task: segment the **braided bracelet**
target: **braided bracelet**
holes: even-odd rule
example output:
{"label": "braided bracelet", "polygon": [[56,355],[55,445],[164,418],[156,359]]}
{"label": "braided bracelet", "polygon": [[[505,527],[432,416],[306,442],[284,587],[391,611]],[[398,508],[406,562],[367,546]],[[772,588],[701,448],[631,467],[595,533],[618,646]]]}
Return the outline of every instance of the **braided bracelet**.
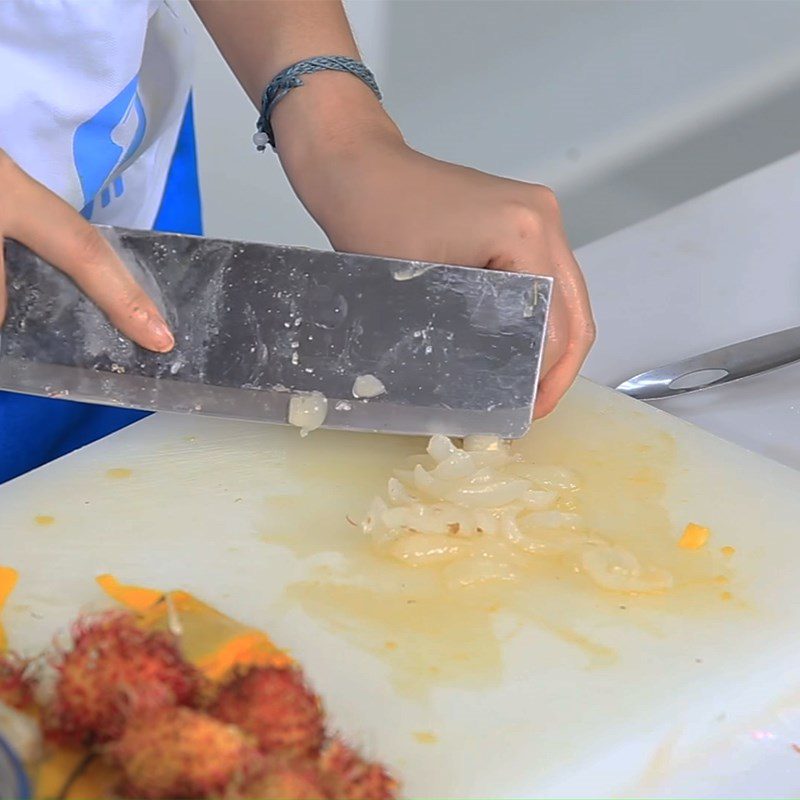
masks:
{"label": "braided bracelet", "polygon": [[362,80],[374,93],[380,101],[382,96],[373,74],[362,62],[345,56],[318,56],[302,60],[285,68],[276,75],[265,89],[262,98],[261,112],[257,122],[257,131],[253,136],[253,141],[258,151],[264,151],[268,143],[274,150],[276,146],[274,133],[270,120],[273,111],[278,102],[282,99],[294,88],[304,86],[300,76],[322,71],[337,71],[350,73]]}

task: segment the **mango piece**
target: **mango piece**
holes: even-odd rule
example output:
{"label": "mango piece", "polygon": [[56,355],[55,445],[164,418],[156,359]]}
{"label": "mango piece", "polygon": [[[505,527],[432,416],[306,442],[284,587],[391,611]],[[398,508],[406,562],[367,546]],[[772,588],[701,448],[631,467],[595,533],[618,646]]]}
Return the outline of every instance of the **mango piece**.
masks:
{"label": "mango piece", "polygon": [[263,632],[239,623],[184,591],[163,592],[159,590],[121,584],[113,576],[104,575],[96,578],[100,588],[122,605],[138,613],[144,626],[156,629],[168,629],[180,635],[181,648],[185,658],[193,663],[212,681],[221,681],[233,670],[244,666],[263,665],[285,667],[292,663],[290,657],[276,646]]}
{"label": "mango piece", "polygon": [[[0,612],[6,601],[16,585],[19,575],[15,569],[5,566],[0,566]],[[0,652],[4,651],[7,647],[7,640],[5,632],[1,624],[0,627]]]}
{"label": "mango piece", "polygon": [[682,537],[678,542],[678,546],[685,549],[696,550],[704,546],[708,541],[710,534],[709,528],[693,523],[689,523],[684,530]]}

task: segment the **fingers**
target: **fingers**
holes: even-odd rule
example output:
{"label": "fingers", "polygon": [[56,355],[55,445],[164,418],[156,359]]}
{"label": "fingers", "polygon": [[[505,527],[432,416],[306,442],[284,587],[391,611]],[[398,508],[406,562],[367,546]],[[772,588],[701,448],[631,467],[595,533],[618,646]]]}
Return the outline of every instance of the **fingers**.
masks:
{"label": "fingers", "polygon": [[595,328],[586,284],[577,262],[565,242],[554,244],[554,254],[557,290],[562,298],[563,319],[555,316],[553,327],[561,328],[566,334],[566,341],[562,351],[549,370],[542,372],[534,417],[539,418],[550,413],[575,380],[594,342]]}
{"label": "fingers", "polygon": [[0,234],[17,240],[72,278],[82,291],[93,300],[119,330],[142,346],[160,352],[168,352],[174,345],[174,339],[166,323],[153,302],[131,276],[107,241],[69,205],[25,173],[4,155],[0,174],[2,181],[2,192],[6,200],[0,208]]}
{"label": "fingers", "polygon": [[555,197],[548,189],[532,186],[526,203],[512,206],[507,216],[506,240],[497,248],[506,255],[490,259],[490,267],[554,276],[554,285],[534,417],[540,418],[550,413],[574,381],[594,341],[595,330],[587,288],[581,271],[572,253],[563,230]]}

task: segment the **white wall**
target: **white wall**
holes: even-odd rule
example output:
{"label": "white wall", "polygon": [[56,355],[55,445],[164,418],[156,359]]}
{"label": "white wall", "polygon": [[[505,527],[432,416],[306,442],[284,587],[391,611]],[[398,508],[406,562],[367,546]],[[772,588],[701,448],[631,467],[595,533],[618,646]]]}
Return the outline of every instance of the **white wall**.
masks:
{"label": "white wall", "polygon": [[[389,108],[411,143],[432,154],[494,172],[552,184],[561,197],[572,240],[576,246],[663,209],[800,148],[800,2],[786,0],[730,2],[715,0],[631,2],[627,0],[349,0],[347,5],[365,56],[377,73]],[[187,21],[198,38],[197,117],[207,233],[324,247],[325,239],[296,202],[271,152],[256,154],[249,143],[256,115],[187,6]]]}

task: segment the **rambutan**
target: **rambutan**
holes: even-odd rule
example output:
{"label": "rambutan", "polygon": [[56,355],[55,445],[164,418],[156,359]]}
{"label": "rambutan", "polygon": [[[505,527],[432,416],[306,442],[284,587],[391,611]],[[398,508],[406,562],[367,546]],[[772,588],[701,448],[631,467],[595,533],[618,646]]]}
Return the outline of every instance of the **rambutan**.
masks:
{"label": "rambutan", "polygon": [[330,796],[327,792],[317,765],[313,759],[268,759],[264,769],[242,787],[239,796],[245,800],[327,800]]}
{"label": "rambutan", "polygon": [[201,674],[183,659],[174,636],[166,632],[143,630],[131,613],[114,611],[80,619],[72,627],[73,648],[55,659],[57,674],[52,698],[44,708],[43,721],[46,734],[51,741],[67,745],[89,745],[110,741],[121,735],[127,719],[136,714],[181,704],[191,705],[197,697],[203,682]]}
{"label": "rambutan", "polygon": [[32,705],[33,697],[31,683],[27,674],[29,662],[11,653],[0,654],[0,702],[17,709],[26,709]]}
{"label": "rambutan", "polygon": [[338,739],[333,739],[327,743],[320,754],[318,762],[319,768],[330,797],[336,800],[393,800],[396,796],[398,785],[380,764],[369,762],[363,759],[352,749]]}
{"label": "rambutan", "polygon": [[123,772],[123,779],[118,789],[121,796],[148,800],[219,797],[238,794],[238,787],[253,774],[261,771],[263,758],[247,736],[235,726],[224,723],[198,711],[184,707],[168,707],[132,718],[119,739],[106,747],[105,757]]}
{"label": "rambutan", "polygon": [[237,725],[255,738],[260,749],[266,754],[277,753],[299,756],[316,753],[322,744],[324,733],[324,720],[319,699],[306,685],[299,670],[292,668],[255,667],[237,675],[221,688],[209,709],[209,713],[221,720]]}

